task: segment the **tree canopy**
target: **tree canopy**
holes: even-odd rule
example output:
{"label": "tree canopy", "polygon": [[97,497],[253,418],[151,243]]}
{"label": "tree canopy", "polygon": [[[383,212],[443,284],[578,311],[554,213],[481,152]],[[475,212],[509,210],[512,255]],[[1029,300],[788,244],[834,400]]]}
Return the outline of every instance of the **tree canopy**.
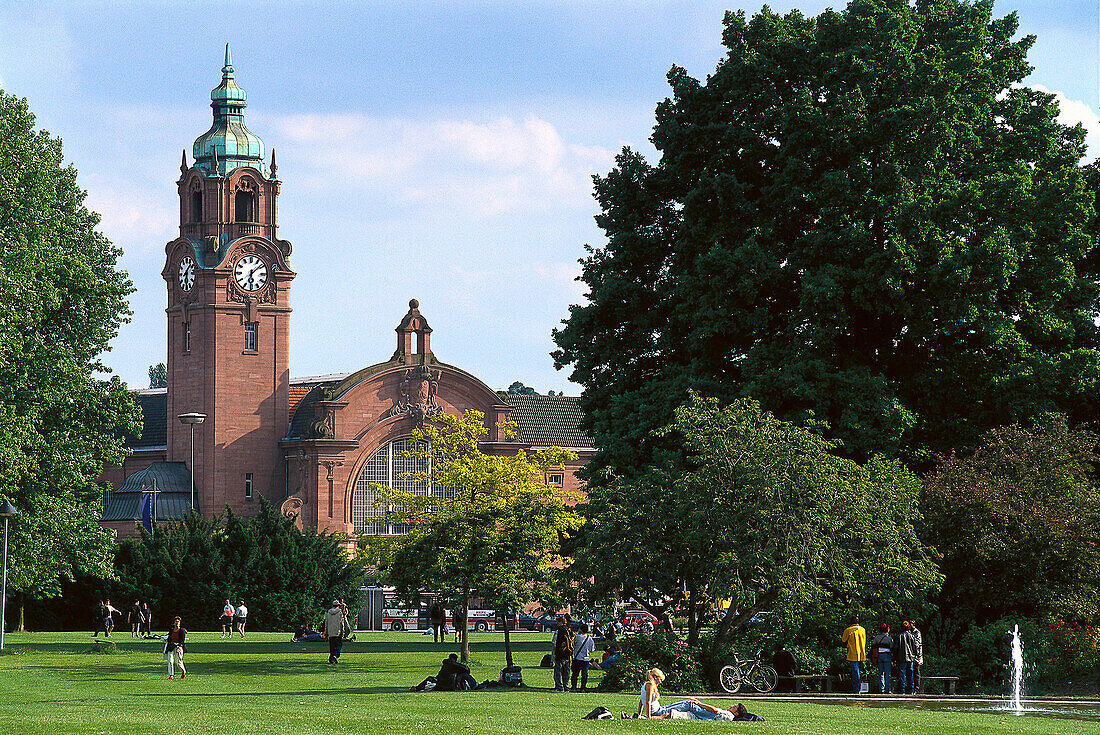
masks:
{"label": "tree canopy", "polygon": [[590,469],[596,483],[607,466],[626,473],[649,465],[668,445],[651,430],[668,422],[690,388],[726,401],[751,395],[782,419],[803,420],[813,412],[849,457],[866,458],[879,451],[925,469],[935,452],[974,448],[985,430],[1057,409],[1077,419],[1096,411],[1098,382],[1097,265],[1091,236],[1094,196],[1079,165],[1084,151],[1084,130],[1059,124],[1053,96],[1022,86],[1033,36],[1017,37],[1017,17],[992,18],[992,1],[853,0],[845,9],[808,17],[798,12],[727,13],[722,40],[728,54],[703,82],[674,66],[668,76],[673,95],[658,105],[652,140],[661,157],[655,165],[625,148],[611,172],[594,180],[607,242],[581,261],[588,302],[570,307],[570,316],[555,333],[557,366],[570,366],[600,456]]}
{"label": "tree canopy", "polygon": [[1100,492],[1096,485],[1097,448],[1100,436],[1085,427],[1071,428],[1063,416],[1046,416],[1030,427],[1015,425],[989,431],[976,453],[967,457],[945,456],[925,483],[923,507],[927,510],[922,536],[943,554],[942,568],[946,578],[941,601],[942,614],[963,624],[991,622],[1011,615],[1092,623],[1100,622]]}
{"label": "tree canopy", "polygon": [[[425,471],[413,474],[416,482],[439,491],[426,495],[383,488],[384,498],[394,509],[394,519],[412,524],[408,533],[391,541],[383,576],[409,600],[425,590],[437,591],[452,601],[465,605],[474,591],[501,609],[515,609],[524,602],[545,597],[557,569],[571,560],[561,554],[561,538],[576,531],[582,521],[568,503],[577,499],[546,483],[546,471],[576,456],[559,448],[517,452],[507,457],[482,453],[478,442],[488,433],[483,413],[469,409],[462,417],[441,413],[413,431],[416,456],[423,458]],[[468,631],[462,630],[462,661],[469,660]],[[507,421],[501,427],[506,436],[515,431],[515,424]],[[505,625],[508,666],[512,665],[510,643]]]}
{"label": "tree canopy", "polygon": [[715,399],[692,395],[689,403],[675,410],[673,422],[665,430],[688,451],[686,467],[654,467],[643,477],[622,477],[592,489],[585,511],[588,521],[572,573],[588,581],[598,598],[616,592],[638,599],[686,601],[690,644],[695,645],[703,616],[712,601],[732,599],[731,612],[719,623],[713,645],[721,648],[740,626],[763,609],[778,614],[788,628],[797,630],[807,609],[829,606],[838,620],[845,614],[869,612],[900,617],[921,611],[926,596],[938,588],[940,578],[929,552],[917,539],[919,481],[901,463],[876,457],[863,464],[835,456],[835,444],[812,430],[776,419],[749,398],[721,408]]}
{"label": "tree canopy", "polygon": [[161,362],[150,366],[148,370],[149,380],[149,389],[163,388],[167,388],[167,367],[165,363]]}
{"label": "tree canopy", "polygon": [[97,526],[103,490],[96,483],[104,462],[120,465],[125,456],[121,435],[140,433],[140,413],[129,391],[99,359],[129,313],[126,297],[133,289],[127,275],[116,268],[119,251],[96,230],[100,217],[83,205],[85,194],[77,185],[75,168],[64,165],[61,141],[37,129],[26,101],[0,91],[0,477],[4,477],[4,490],[21,512],[11,527],[11,584],[18,592],[40,598],[59,594],[59,583],[79,573],[109,575],[111,535]]}

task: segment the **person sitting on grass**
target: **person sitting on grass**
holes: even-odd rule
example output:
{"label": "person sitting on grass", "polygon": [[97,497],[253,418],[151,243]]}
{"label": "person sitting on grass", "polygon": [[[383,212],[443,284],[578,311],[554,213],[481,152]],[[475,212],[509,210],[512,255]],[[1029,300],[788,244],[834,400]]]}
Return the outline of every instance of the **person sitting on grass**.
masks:
{"label": "person sitting on grass", "polygon": [[452,653],[443,662],[440,670],[436,677],[436,691],[464,691],[476,689],[478,684],[471,674],[468,666],[458,661],[458,654]]}
{"label": "person sitting on grass", "polygon": [[322,642],[326,639],[316,631],[312,623],[306,623],[298,625],[296,628],[291,642]]}

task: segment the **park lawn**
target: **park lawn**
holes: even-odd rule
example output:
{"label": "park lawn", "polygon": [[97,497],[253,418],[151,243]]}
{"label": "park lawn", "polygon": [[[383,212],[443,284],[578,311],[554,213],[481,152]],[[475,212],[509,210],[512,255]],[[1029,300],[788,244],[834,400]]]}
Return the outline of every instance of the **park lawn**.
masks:
{"label": "park lawn", "polygon": [[[600,732],[637,733],[657,729],[662,733],[740,732],[813,734],[922,733],[977,735],[987,733],[1096,734],[1097,722],[950,712],[935,712],[753,700],[749,709],[766,717],[766,723],[718,723],[691,721],[584,721],[579,718],[599,704],[618,712],[635,708],[638,694],[553,693],[551,672],[536,665],[548,646],[547,634],[518,633],[513,638],[517,661],[523,667],[527,689],[462,693],[412,693],[407,690],[438,669],[441,659],[457,646],[436,644],[416,633],[358,633],[359,640],[346,644],[339,666],[327,665],[327,644],[290,644],[288,634],[255,633],[228,641],[203,632],[189,634],[188,679],[168,681],[161,643],[115,634],[117,652],[96,652],[88,633],[32,633],[7,635],[5,656],[0,656],[0,733],[174,733],[210,733],[240,735],[253,733],[334,734],[387,733],[549,733],[553,735]],[[505,661],[501,634],[472,634],[473,673],[479,681],[494,679]],[[665,692],[665,702],[677,699]]]}

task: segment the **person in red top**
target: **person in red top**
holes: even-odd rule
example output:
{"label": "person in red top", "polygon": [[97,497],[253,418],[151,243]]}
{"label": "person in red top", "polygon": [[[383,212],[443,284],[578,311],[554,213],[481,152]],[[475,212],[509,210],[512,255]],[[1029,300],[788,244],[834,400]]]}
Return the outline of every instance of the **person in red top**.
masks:
{"label": "person in red top", "polygon": [[173,626],[167,636],[164,652],[164,659],[168,661],[168,679],[174,679],[174,670],[177,664],[181,672],[181,679],[186,677],[186,672],[184,661],[186,630],[182,628],[181,617],[175,616]]}
{"label": "person in red top", "polygon": [[220,620],[223,629],[221,637],[228,636],[231,640],[234,626],[234,621],[235,611],[229,599],[226,599],[222,614]]}

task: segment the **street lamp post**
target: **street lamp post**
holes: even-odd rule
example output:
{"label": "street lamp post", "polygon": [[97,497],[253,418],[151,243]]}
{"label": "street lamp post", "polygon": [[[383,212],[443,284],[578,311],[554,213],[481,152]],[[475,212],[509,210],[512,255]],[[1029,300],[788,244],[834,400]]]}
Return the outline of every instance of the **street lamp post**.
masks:
{"label": "street lamp post", "polygon": [[18,511],[6,498],[0,508],[0,514],[3,518],[4,528],[2,587],[0,585],[0,652],[4,647],[4,635],[6,628],[6,592],[8,549],[8,537],[9,519],[13,516],[18,515]]}
{"label": "street lamp post", "polygon": [[190,425],[190,451],[191,459],[189,467],[191,500],[190,505],[193,513],[195,508],[194,485],[194,428],[196,424],[200,424],[204,422],[206,415],[201,413],[193,412],[180,414],[177,417],[181,423]]}

